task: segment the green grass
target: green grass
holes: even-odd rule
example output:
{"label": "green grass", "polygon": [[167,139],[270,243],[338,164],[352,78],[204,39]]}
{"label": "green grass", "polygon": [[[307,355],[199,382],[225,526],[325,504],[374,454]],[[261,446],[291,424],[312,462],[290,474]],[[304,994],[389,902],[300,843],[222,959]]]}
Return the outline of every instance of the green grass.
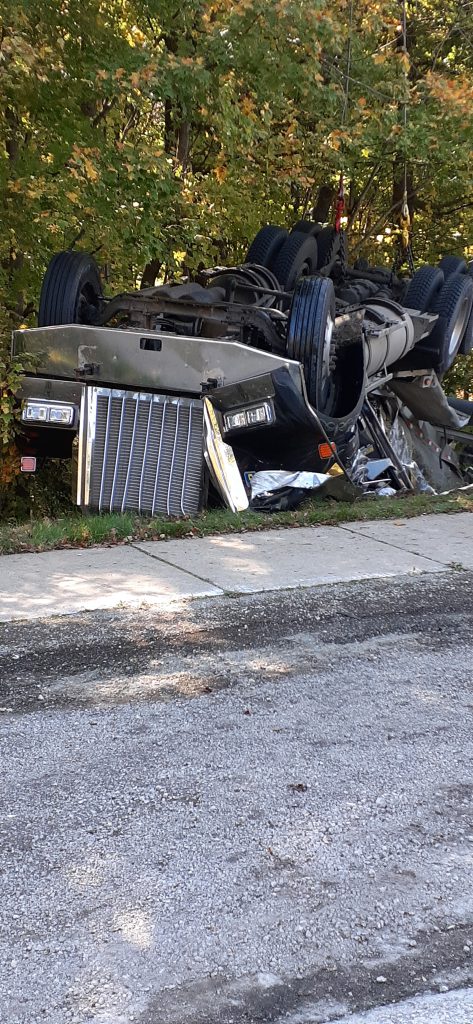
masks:
{"label": "green grass", "polygon": [[78,513],[65,518],[32,520],[26,523],[0,525],[0,554],[9,554],[57,549],[89,547],[96,545],[113,545],[135,541],[175,538],[255,531],[280,527],[296,527],[312,525],[335,525],[357,520],[375,520],[417,516],[427,513],[453,513],[463,511],[473,512],[473,493],[457,492],[443,496],[413,495],[400,498],[372,499],[360,499],[350,503],[313,499],[296,511],[267,514],[249,512],[234,514],[225,509],[208,510],[191,519],[144,518],[131,513],[82,516]]}

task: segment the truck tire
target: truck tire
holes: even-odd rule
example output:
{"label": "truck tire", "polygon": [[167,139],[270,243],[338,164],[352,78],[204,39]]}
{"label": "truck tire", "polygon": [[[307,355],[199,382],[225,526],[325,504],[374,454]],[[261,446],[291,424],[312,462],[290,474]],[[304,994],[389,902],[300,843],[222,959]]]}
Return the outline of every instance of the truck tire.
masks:
{"label": "truck tire", "polygon": [[245,262],[257,264],[263,266],[270,267],[271,261],[274,259],[289,235],[287,230],[278,226],[268,225],[259,230],[248,251]]}
{"label": "truck tire", "polygon": [[298,281],[293,298],[288,323],[286,352],[289,358],[297,360],[302,363],[307,389],[308,398],[313,407],[321,410],[325,407],[331,384],[332,337],[335,320],[335,294],[333,284],[329,279],[306,277]]}
{"label": "truck tire", "polygon": [[377,293],[380,287],[374,282],[369,281],[361,279],[355,282],[353,286],[363,301],[370,298],[374,297]]}
{"label": "truck tire", "polygon": [[445,256],[439,261],[438,266],[444,273],[445,279],[459,273],[464,274],[468,273],[468,267],[466,262],[464,259],[450,255]]}
{"label": "truck tire", "polygon": [[473,301],[473,279],[467,275],[457,274],[447,279],[439,295],[434,312],[440,314],[429,336],[418,342],[410,352],[391,368],[396,371],[415,369],[433,369],[440,378],[448,371],[459,351],[471,313]]}
{"label": "truck tire", "polygon": [[317,269],[321,269],[334,262],[340,249],[340,232],[336,232],[334,228],[330,227],[325,227],[319,233],[317,237],[318,249],[318,258]]}
{"label": "truck tire", "polygon": [[39,304],[38,327],[78,323],[92,324],[99,307],[102,293],[99,271],[93,257],[86,253],[66,251],[57,254],[50,260],[42,285]]}
{"label": "truck tire", "polygon": [[306,220],[300,220],[295,224],[291,230],[291,234],[300,233],[316,236],[320,233],[322,229],[322,225],[319,223]]}
{"label": "truck tire", "polygon": [[439,368],[441,373],[445,373],[449,369],[458,353],[471,314],[473,303],[473,279],[462,273],[457,273],[447,279],[439,295],[433,311],[439,313],[439,318],[428,339],[429,344],[437,345],[440,357]]}
{"label": "truck tire", "polygon": [[425,265],[415,272],[408,286],[402,303],[406,308],[422,312],[431,311],[437,300],[440,292],[444,284],[445,279],[443,271],[439,268],[433,267],[429,265]]}
{"label": "truck tire", "polygon": [[312,275],[317,267],[318,250],[316,238],[302,233],[293,233],[288,238],[271,264],[271,268],[284,290],[289,291],[293,290],[299,277]]}
{"label": "truck tire", "polygon": [[360,301],[358,293],[352,285],[347,287],[337,288],[336,296],[342,301],[347,303],[350,305],[359,305]]}

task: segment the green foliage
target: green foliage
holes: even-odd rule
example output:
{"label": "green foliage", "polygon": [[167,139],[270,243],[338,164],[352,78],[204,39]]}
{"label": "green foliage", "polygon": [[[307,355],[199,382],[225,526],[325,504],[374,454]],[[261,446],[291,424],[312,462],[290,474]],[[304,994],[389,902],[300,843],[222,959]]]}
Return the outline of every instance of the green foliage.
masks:
{"label": "green foliage", "polygon": [[[366,0],[351,15],[346,0],[303,2],[299,0],[206,0],[180,2],[127,0],[71,0],[67,5],[48,0],[5,0],[0,6],[0,187],[2,214],[0,289],[10,315],[16,323],[33,317],[45,264],[54,251],[74,245],[96,252],[100,261],[111,266],[114,289],[138,279],[146,263],[156,259],[168,273],[203,260],[238,254],[261,223],[273,219],[289,223],[312,205],[320,185],[333,182],[342,167],[349,182],[353,245],[371,252],[377,245],[372,231],[381,217],[389,227],[394,165],[406,157],[414,177],[417,209],[416,241],[420,259],[435,255],[446,247],[458,250],[470,239],[471,205],[460,216],[446,212],[465,199],[472,145],[473,74],[467,12],[451,0],[438,11],[429,0],[422,0],[409,12],[410,62],[399,49],[398,5]],[[344,108],[348,42],[351,46],[349,94]],[[384,235],[379,254],[392,256],[392,235]],[[403,126],[402,101],[410,105],[406,130]]]}

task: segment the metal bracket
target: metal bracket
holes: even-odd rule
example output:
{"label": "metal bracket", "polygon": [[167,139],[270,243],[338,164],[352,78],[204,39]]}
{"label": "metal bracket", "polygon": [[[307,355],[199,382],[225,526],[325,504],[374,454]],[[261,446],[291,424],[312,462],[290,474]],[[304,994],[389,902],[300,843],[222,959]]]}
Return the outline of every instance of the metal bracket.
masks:
{"label": "metal bracket", "polygon": [[90,363],[85,363],[78,367],[74,369],[74,376],[77,378],[98,376],[100,373],[101,366],[99,363],[95,363],[89,362]]}

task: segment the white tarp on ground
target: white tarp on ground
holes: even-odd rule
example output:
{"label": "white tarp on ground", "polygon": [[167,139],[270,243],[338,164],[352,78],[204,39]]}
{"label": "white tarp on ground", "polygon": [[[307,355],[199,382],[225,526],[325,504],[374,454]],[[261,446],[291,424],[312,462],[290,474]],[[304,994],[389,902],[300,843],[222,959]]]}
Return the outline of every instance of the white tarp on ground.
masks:
{"label": "white tarp on ground", "polygon": [[330,478],[328,474],[320,474],[312,472],[289,472],[281,470],[275,471],[263,471],[252,473],[249,477],[251,488],[251,497],[252,499],[258,495],[269,493],[279,490],[286,487],[291,487],[310,490],[319,487]]}

